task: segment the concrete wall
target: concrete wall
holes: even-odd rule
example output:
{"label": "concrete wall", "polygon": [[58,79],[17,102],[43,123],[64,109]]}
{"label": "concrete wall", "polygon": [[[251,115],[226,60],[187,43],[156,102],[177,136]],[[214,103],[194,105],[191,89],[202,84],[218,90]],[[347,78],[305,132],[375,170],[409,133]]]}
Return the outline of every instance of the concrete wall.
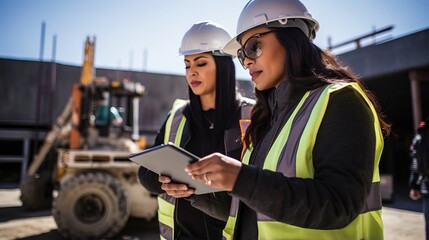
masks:
{"label": "concrete wall", "polygon": [[[343,54],[337,55],[341,62],[361,77],[366,84],[375,94],[382,104],[387,116],[396,129],[401,128],[399,131],[406,131],[412,134],[415,129],[415,122],[420,120],[413,119],[413,105],[412,101],[413,95],[420,95],[421,109],[422,117],[429,116],[429,96],[427,93],[429,90],[429,28],[421,31],[389,41],[361,48]],[[413,93],[410,86],[411,84],[410,73],[417,72],[420,79],[419,88]]]}
{"label": "concrete wall", "polygon": [[429,29],[427,29],[422,31],[409,35],[386,42],[358,49],[339,55],[339,59],[346,65],[350,66],[353,71],[359,74],[362,78],[367,79],[401,72],[419,68],[428,68],[429,64]]}

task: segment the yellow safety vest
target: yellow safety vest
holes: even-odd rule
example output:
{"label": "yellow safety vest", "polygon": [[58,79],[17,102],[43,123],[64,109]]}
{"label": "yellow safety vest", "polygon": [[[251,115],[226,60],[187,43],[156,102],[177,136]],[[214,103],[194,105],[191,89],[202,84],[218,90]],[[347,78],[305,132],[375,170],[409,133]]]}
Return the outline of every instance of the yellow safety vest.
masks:
{"label": "yellow safety vest", "polygon": [[[165,125],[164,143],[171,142],[178,146],[182,146],[182,139],[185,126],[186,122],[186,118],[183,114],[184,109],[189,101],[187,100],[178,99],[173,103],[173,107]],[[163,239],[170,240],[174,239],[174,214],[175,210],[176,198],[170,196],[166,194],[160,194],[158,197],[158,217],[160,229],[160,238]],[[250,115],[251,109],[253,105],[253,100],[243,98],[247,104],[241,105],[241,112],[240,129],[245,131],[248,122],[247,118],[251,116]],[[240,135],[243,136],[243,131]],[[237,142],[235,141],[227,141],[230,142]]]}
{"label": "yellow safety vest", "polygon": [[[374,117],[374,127],[376,140],[372,186],[364,207],[359,215],[349,225],[340,229],[326,230],[303,228],[280,222],[257,212],[258,239],[291,239],[295,240],[302,239],[333,240],[337,239],[342,240],[379,240],[383,239],[383,225],[381,215],[380,177],[378,167],[384,143],[376,111],[372,104],[357,83],[348,83],[346,84],[331,84],[308,92],[304,95],[276,138],[265,159],[263,169],[280,172],[287,177],[314,178],[314,170],[312,153],[318,131],[329,101],[330,94],[347,86],[351,86],[363,97],[370,108]],[[233,239],[239,202],[238,198],[233,197],[228,221],[223,232],[223,239]],[[248,164],[253,149],[248,148],[243,157],[243,163]]]}

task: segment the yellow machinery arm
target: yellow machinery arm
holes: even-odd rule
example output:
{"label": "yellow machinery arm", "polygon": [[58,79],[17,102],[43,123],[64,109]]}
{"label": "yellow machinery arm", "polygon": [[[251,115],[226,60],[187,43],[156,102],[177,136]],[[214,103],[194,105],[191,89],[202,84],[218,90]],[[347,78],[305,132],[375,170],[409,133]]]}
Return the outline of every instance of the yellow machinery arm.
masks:
{"label": "yellow machinery arm", "polygon": [[[91,42],[90,37],[87,37],[86,40],[84,52],[84,61],[82,69],[81,79],[80,84],[75,84],[73,88],[72,99],[73,97],[72,123],[72,128],[70,136],[70,149],[76,149],[80,148],[81,144],[81,136],[80,125],[83,123],[81,118],[83,112],[88,112],[90,106],[82,105],[82,102],[88,103],[89,92],[90,90],[89,88],[93,81],[95,77],[94,57],[95,43],[95,37]],[[84,97],[86,101],[81,101]]]}
{"label": "yellow machinery arm", "polygon": [[62,129],[67,123],[69,119],[71,111],[72,105],[72,98],[70,98],[62,112],[58,117],[52,128],[48,133],[45,138],[43,145],[35,156],[33,161],[29,168],[28,173],[29,176],[36,174],[39,168],[45,159],[46,156],[50,150],[57,140],[60,134]]}
{"label": "yellow machinery arm", "polygon": [[70,120],[70,114],[71,116],[72,128],[70,136],[70,145],[72,149],[80,148],[80,131],[78,130],[80,118],[82,91],[82,86],[89,86],[92,82],[95,76],[94,63],[94,57],[95,39],[91,42],[89,37],[87,37],[85,45],[84,56],[84,61],[81,79],[81,84],[75,84],[72,93],[72,95],[61,113],[56,120],[51,129],[46,136],[42,146],[34,157],[34,159],[29,168],[28,173],[29,176],[36,174],[39,168],[45,159],[46,156],[52,147],[58,139],[59,135],[61,134],[61,130]]}
{"label": "yellow machinery arm", "polygon": [[90,85],[95,77],[94,59],[95,41],[95,37],[91,43],[89,36],[88,36],[86,40],[84,52],[84,61],[82,71],[81,80],[81,84],[85,86],[86,86]]}

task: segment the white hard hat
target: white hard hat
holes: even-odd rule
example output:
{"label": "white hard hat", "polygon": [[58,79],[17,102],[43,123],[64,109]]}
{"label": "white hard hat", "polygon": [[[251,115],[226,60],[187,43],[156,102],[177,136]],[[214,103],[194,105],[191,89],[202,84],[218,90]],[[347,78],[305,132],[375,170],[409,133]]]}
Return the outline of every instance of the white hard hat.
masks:
{"label": "white hard hat", "polygon": [[225,43],[231,39],[230,34],[221,26],[217,24],[210,21],[203,21],[194,24],[191,28],[187,31],[182,39],[181,47],[179,49],[179,54],[182,55],[196,54],[206,52],[211,52],[215,55],[228,55],[221,52],[221,50]]}
{"label": "white hard hat", "polygon": [[238,37],[245,32],[251,29],[265,24],[268,27],[296,27],[301,29],[310,40],[313,40],[319,28],[319,24],[311,15],[303,4],[298,0],[250,0],[245,6],[240,14],[237,26],[237,35],[233,38],[224,46],[223,51],[235,56],[237,54],[237,50],[241,47],[237,38]]}

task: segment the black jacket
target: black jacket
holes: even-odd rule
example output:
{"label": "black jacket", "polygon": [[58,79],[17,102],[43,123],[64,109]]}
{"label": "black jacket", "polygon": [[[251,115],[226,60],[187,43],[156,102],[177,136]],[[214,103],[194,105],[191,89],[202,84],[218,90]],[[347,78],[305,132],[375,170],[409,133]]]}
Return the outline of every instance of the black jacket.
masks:
{"label": "black jacket", "polygon": [[324,229],[330,229],[341,228],[349,224],[361,211],[371,186],[372,181],[375,141],[373,121],[379,121],[374,119],[369,108],[363,98],[352,89],[348,87],[333,93],[330,98],[326,112],[321,124],[313,152],[313,162],[315,170],[314,179],[288,178],[279,173],[260,169],[268,150],[280,127],[287,121],[304,92],[291,99],[287,93],[287,83],[282,83],[277,90],[273,90],[270,97],[273,116],[270,129],[252,154],[249,165],[243,165],[240,171],[235,185],[231,194],[240,199],[240,203],[237,221],[235,239],[257,239],[256,212],[264,214],[278,221],[305,228]]}
{"label": "black jacket", "polygon": [[410,151],[409,153],[411,161],[410,168],[409,185],[410,189],[418,190],[422,194],[426,196],[428,196],[429,194],[429,190],[428,186],[429,182],[428,176],[421,174],[419,170],[419,166],[417,158],[417,153],[415,148],[414,147],[414,146],[418,140],[419,142],[421,137],[419,131],[417,131],[414,137],[410,146]]}

